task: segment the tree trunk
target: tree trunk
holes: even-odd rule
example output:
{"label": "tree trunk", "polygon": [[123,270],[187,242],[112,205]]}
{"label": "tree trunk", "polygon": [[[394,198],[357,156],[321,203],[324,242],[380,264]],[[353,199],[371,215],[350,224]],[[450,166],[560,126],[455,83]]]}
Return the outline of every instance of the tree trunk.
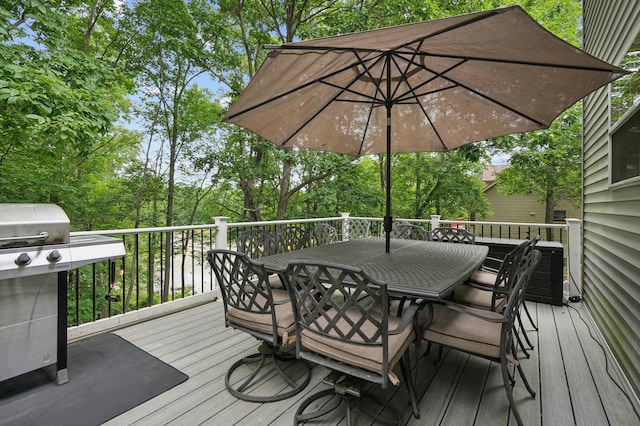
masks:
{"label": "tree trunk", "polygon": [[[554,191],[548,188],[546,193],[545,208],[545,223],[549,224],[553,224],[553,214],[555,205],[554,204]],[[554,229],[550,228],[547,228],[547,241],[554,241]]]}
{"label": "tree trunk", "polygon": [[291,172],[293,166],[291,161],[284,159],[282,166],[282,175],[280,185],[280,190],[278,206],[276,220],[284,220],[290,196]]}

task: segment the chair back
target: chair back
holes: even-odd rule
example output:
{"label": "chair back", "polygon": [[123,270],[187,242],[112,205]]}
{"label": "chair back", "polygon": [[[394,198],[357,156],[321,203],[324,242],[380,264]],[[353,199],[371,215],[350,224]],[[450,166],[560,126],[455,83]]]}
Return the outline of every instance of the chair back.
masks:
{"label": "chair back", "polygon": [[[269,283],[268,275],[263,265],[254,261],[245,253],[222,249],[213,249],[208,252],[207,257],[210,265],[214,271],[223,301],[225,314],[225,324],[244,331],[272,344],[277,346],[278,340],[276,314],[272,289]],[[272,333],[266,333],[264,325],[260,328],[264,331],[259,331],[250,324],[250,319],[262,319],[262,324],[270,324],[266,329],[272,328]],[[236,309],[237,315],[229,315],[229,310]],[[234,320],[234,319],[246,317],[247,321]]]}
{"label": "chair back", "polygon": [[[349,361],[327,361],[327,354],[319,355],[317,347],[323,340],[342,341],[359,346],[352,355],[361,349],[369,353],[376,350],[382,352],[379,360],[383,369],[376,380],[371,379],[373,372],[364,373],[367,380],[381,383],[384,387],[388,380],[388,332],[389,302],[386,284],[378,282],[367,276],[361,269],[348,266],[324,263],[292,262],[287,270],[288,287],[293,305],[296,327],[296,346],[298,356],[354,376],[362,375],[353,364],[349,367]],[[349,353],[342,355],[349,357]]]}
{"label": "chair back", "polygon": [[409,224],[398,224],[393,227],[390,233],[390,238],[400,239],[417,240],[427,240],[429,235],[428,231],[422,227],[417,225]]}
{"label": "chair back", "polygon": [[279,247],[279,252],[287,252],[304,248],[309,247],[309,234],[307,230],[297,226],[287,226],[280,229],[278,233]]}
{"label": "chair back", "polygon": [[511,341],[514,322],[517,317],[524,300],[526,290],[529,284],[532,273],[537,267],[541,258],[541,252],[538,250],[532,250],[522,257],[515,268],[511,277],[513,284],[510,289],[506,306],[503,312],[505,319],[502,327],[501,344],[503,348],[511,348]]}
{"label": "chair back", "polygon": [[461,228],[445,227],[435,228],[429,232],[429,240],[433,241],[442,242],[458,243],[467,244],[475,244],[475,234],[470,232],[465,229]]}
{"label": "chair back", "polygon": [[326,223],[320,223],[315,225],[312,231],[315,240],[315,244],[318,245],[330,244],[338,242],[338,235],[336,229],[332,226]]}
{"label": "chair back", "polygon": [[348,219],[349,239],[365,238],[369,236],[370,224],[369,220],[365,219],[352,219]]}
{"label": "chair back", "polygon": [[251,229],[239,233],[236,241],[237,251],[246,254],[253,259],[278,253],[278,242],[276,237],[271,233],[263,229]]}
{"label": "chair back", "polygon": [[505,255],[496,274],[495,285],[494,283],[491,309],[495,311],[499,300],[509,295],[511,288],[515,282],[514,277],[523,258],[529,254],[540,239],[539,236],[531,240],[526,240],[520,244],[510,252]]}

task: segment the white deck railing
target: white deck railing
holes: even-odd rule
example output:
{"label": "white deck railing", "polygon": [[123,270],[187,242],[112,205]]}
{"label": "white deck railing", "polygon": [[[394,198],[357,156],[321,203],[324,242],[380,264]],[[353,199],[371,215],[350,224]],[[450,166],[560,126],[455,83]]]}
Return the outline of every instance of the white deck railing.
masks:
{"label": "white deck railing", "polygon": [[[227,217],[214,217],[214,224],[83,232],[75,232],[71,235],[101,234],[121,237],[125,243],[127,255],[112,262],[84,267],[70,273],[69,297],[70,339],[82,337],[86,334],[121,326],[125,323],[135,322],[201,303],[211,301],[217,294],[212,272],[206,260],[206,252],[212,248],[234,248],[236,235],[243,230],[258,227],[274,230],[280,225],[296,225],[310,229],[317,223],[328,222],[336,228],[341,239],[349,239],[349,219],[365,219],[371,222],[370,235],[381,235],[382,218],[368,217],[351,217],[349,213],[343,213],[339,216],[310,219],[252,222],[229,222]],[[547,239],[547,230],[554,231],[549,235],[562,244],[571,295],[578,294],[581,288],[579,281],[581,263],[581,220],[569,219],[563,224],[520,223],[452,220],[440,220],[439,216],[433,216],[429,219],[405,219],[411,223],[419,224],[429,229],[440,226],[464,226],[479,237],[492,238],[525,239],[540,234],[543,240]],[[147,294],[153,293],[155,297],[165,287],[165,277],[169,277],[169,294],[164,294],[166,301],[158,300],[149,303]],[[172,255],[166,254],[167,238]]]}

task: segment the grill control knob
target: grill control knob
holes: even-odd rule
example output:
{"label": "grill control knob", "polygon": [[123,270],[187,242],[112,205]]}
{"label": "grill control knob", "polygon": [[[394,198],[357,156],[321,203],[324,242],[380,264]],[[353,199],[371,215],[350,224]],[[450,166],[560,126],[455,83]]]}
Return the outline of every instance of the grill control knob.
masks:
{"label": "grill control knob", "polygon": [[47,257],[47,260],[51,262],[57,262],[61,260],[62,256],[58,250],[52,250]]}
{"label": "grill control knob", "polygon": [[15,259],[15,263],[19,266],[24,266],[28,265],[31,261],[32,260],[28,253],[22,253]]}

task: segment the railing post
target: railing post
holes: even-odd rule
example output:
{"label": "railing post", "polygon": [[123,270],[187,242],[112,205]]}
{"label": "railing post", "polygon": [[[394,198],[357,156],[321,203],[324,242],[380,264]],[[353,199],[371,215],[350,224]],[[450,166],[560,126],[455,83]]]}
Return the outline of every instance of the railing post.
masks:
{"label": "railing post", "polygon": [[441,215],[431,215],[431,228],[432,230],[436,228],[440,227],[440,219]]}
{"label": "railing post", "polygon": [[567,257],[567,263],[569,290],[569,296],[582,296],[582,291],[581,261],[582,259],[582,221],[578,219],[565,219],[568,226]]}
{"label": "railing post", "polygon": [[228,226],[227,226],[229,217],[224,217],[220,216],[218,217],[214,217],[214,222],[217,226],[216,234],[215,249],[226,249],[227,247]]}
{"label": "railing post", "polygon": [[340,213],[342,217],[342,241],[348,241],[349,239],[349,219],[350,213],[344,212]]}

